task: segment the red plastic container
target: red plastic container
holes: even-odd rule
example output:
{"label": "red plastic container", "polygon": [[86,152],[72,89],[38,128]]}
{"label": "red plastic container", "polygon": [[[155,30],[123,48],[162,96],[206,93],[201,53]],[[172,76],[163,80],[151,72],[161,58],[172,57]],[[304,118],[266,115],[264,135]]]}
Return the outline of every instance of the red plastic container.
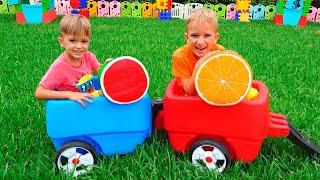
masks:
{"label": "red plastic container", "polygon": [[277,25],[283,25],[283,15],[276,14],[274,17],[274,23]]}
{"label": "red plastic container", "polygon": [[246,162],[251,162],[257,158],[261,145],[267,136],[284,137],[289,135],[290,130],[285,116],[278,114],[270,113],[269,108],[269,97],[268,90],[265,84],[258,81],[254,81],[252,86],[259,91],[259,97],[255,100],[250,101],[244,100],[238,104],[231,106],[213,106],[206,103],[198,96],[185,96],[175,80],[172,80],[168,86],[165,94],[164,103],[164,110],[160,114],[164,118],[158,117],[155,123],[158,129],[162,126],[167,133],[168,137],[173,149],[178,152],[187,152],[197,142],[202,139],[212,139],[222,144],[227,150],[231,160],[240,160]]}

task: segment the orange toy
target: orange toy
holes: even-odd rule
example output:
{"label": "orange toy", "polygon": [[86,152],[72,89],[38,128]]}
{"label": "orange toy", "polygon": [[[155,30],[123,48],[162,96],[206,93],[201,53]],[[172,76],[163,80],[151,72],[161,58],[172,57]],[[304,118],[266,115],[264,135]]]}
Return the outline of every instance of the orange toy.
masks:
{"label": "orange toy", "polygon": [[251,69],[249,65],[242,57],[231,51],[227,51],[223,52],[217,53],[208,58],[200,67],[197,73],[195,82],[195,86],[198,93],[201,98],[206,102],[212,105],[223,106],[233,105],[238,103],[246,97],[251,87],[252,83],[252,73]]}

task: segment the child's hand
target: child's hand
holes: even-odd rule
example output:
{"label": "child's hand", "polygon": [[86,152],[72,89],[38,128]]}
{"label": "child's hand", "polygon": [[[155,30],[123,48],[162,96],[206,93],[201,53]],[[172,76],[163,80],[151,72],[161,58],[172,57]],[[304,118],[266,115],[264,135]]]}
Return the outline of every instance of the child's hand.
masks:
{"label": "child's hand", "polygon": [[69,100],[72,100],[78,102],[84,107],[86,107],[83,101],[84,100],[90,103],[92,103],[92,100],[91,102],[90,98],[94,98],[94,96],[92,94],[88,93],[72,92],[71,92],[69,96]]}

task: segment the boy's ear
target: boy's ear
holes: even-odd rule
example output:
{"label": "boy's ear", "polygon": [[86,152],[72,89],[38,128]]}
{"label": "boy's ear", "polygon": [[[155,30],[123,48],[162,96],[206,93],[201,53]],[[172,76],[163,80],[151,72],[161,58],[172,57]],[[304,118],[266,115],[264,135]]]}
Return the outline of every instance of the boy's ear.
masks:
{"label": "boy's ear", "polygon": [[59,36],[57,39],[59,44],[60,44],[61,47],[63,47],[63,41],[62,37]]}
{"label": "boy's ear", "polygon": [[216,43],[220,38],[220,34],[219,33],[215,33],[215,35]]}
{"label": "boy's ear", "polygon": [[186,39],[187,43],[189,43],[188,38],[187,32],[185,32],[184,37]]}

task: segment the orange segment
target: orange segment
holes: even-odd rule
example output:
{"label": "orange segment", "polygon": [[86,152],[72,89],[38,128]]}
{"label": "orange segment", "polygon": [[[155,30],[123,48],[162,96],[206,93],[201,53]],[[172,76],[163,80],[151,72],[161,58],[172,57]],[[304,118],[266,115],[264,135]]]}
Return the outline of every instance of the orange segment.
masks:
{"label": "orange segment", "polygon": [[241,57],[237,53],[230,51],[226,51],[217,53],[209,57],[200,67],[196,75],[195,85],[199,96],[205,101],[210,104],[220,106],[224,106],[233,105],[238,103],[245,98],[251,87],[252,81],[252,74],[251,69],[248,63]]}

